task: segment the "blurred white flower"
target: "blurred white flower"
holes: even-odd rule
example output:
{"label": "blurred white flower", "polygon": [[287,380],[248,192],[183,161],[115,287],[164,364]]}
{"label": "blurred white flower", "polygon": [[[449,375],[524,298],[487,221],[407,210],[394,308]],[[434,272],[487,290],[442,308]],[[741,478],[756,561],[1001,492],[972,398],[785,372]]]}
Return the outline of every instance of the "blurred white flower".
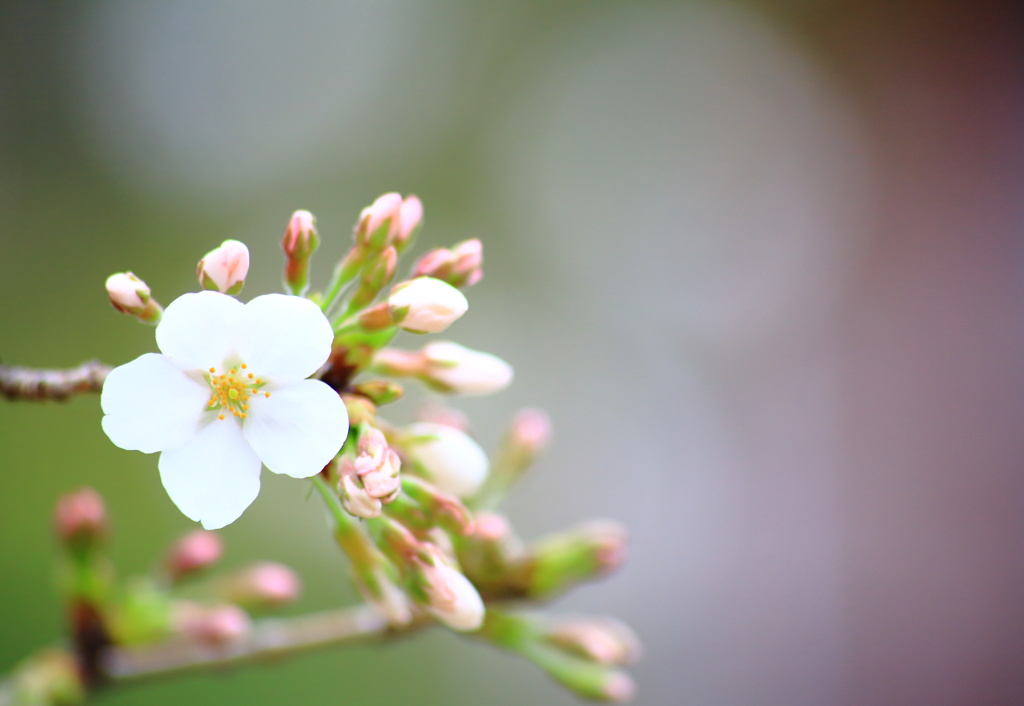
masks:
{"label": "blurred white flower", "polygon": [[513,371],[510,365],[503,360],[491,354],[473,350],[452,342],[441,341],[429,344],[422,349],[427,362],[426,378],[452,394],[473,395],[488,394],[502,390],[512,382]]}
{"label": "blurred white flower", "polygon": [[408,448],[409,455],[427,476],[428,480],[444,492],[462,498],[472,495],[480,488],[487,476],[489,464],[486,454],[474,440],[462,431],[449,426],[428,422],[419,422],[406,427],[406,431],[412,438]]}
{"label": "blurred white flower", "polygon": [[274,472],[302,479],[316,474],[335,456],[347,436],[347,412],[338,394],[322,381],[306,379],[328,358],[333,338],[330,324],[316,305],[304,298],[275,294],[257,297],[245,305],[230,296],[210,291],[183,295],[168,306],[155,333],[161,354],[149,353],[113,370],[105,381],[101,398],[103,430],[117,447],[146,453],[161,452],[159,468],[163,485],[182,513],[209,529],[221,528],[238,518],[259,492],[261,462]]}

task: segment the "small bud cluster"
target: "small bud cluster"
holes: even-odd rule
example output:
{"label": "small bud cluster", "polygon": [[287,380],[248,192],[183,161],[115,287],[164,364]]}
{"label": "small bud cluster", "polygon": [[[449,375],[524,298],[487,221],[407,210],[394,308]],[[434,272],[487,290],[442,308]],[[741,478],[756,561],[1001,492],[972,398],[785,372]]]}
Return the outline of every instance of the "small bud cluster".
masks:
{"label": "small bud cluster", "polygon": [[[334,332],[329,358],[315,376],[339,393],[347,411],[349,430],[340,451],[312,480],[331,512],[335,540],[350,562],[353,582],[363,597],[396,629],[417,627],[431,620],[523,654],[579,696],[620,702],[632,694],[632,681],[619,668],[636,657],[639,643],[617,622],[588,619],[550,623],[505,612],[515,602],[547,600],[621,566],[625,551],[625,529],[613,522],[591,523],[529,543],[521,541],[508,518],[496,509],[550,442],[551,422],[541,410],[524,410],[513,421],[496,454],[490,457],[474,439],[468,419],[457,410],[436,406],[416,422],[397,427],[380,416],[379,408],[403,398],[405,383],[417,382],[446,398],[492,394],[507,388],[513,380],[513,367],[497,356],[449,341],[430,341],[414,350],[391,346],[397,335],[447,332],[470,308],[464,290],[482,280],[482,245],[476,238],[425,253],[404,280],[399,274],[401,257],[409,250],[423,223],[423,206],[417,197],[387,192],[362,211],[353,228],[351,242],[323,291],[311,291],[310,262],[321,241],[314,216],[303,209],[291,215],[281,240],[285,291],[318,304]],[[252,614],[291,603],[300,593],[299,577],[283,565],[263,561],[219,578],[196,579],[214,570],[224,550],[217,534],[200,530],[180,539],[165,556],[158,579],[89,598],[114,642],[147,642],[169,634],[210,647],[224,647],[249,633]],[[201,259],[196,272],[202,287],[233,295],[243,287],[250,263],[247,247],[229,239]],[[58,513],[58,532],[67,546],[98,546],[106,533],[105,516],[83,496]],[[107,290],[115,307],[151,324],[159,320],[161,311],[143,282],[128,272],[108,279]],[[183,585],[193,590],[187,601],[176,592]],[[200,585],[209,594],[198,600],[194,594]]]}
{"label": "small bud cluster", "polygon": [[292,604],[302,591],[298,574],[280,563],[261,561],[205,582],[200,577],[215,569],[223,554],[223,542],[216,532],[196,529],[174,542],[165,553],[157,575],[116,578],[104,550],[110,529],[102,498],[94,489],[86,488],[60,497],[55,512],[55,531],[69,557],[64,565],[64,584],[69,604],[72,634],[88,635],[116,645],[134,646],[158,643],[173,636],[204,646],[221,646],[240,640],[248,634],[252,624],[251,616]]}

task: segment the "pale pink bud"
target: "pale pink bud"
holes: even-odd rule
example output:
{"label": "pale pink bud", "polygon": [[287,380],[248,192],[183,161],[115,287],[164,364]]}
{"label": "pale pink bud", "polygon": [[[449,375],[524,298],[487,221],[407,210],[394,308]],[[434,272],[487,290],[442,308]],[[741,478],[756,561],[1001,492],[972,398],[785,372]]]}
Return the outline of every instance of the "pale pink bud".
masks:
{"label": "pale pink bud", "polygon": [[407,244],[412,236],[422,223],[423,211],[423,207],[421,201],[414,195],[409,195],[403,201],[400,210],[400,225],[396,240],[396,245],[403,245]]}
{"label": "pale pink bud", "polygon": [[297,210],[291,217],[284,233],[281,244],[286,256],[290,258],[307,257],[319,246],[319,239],[315,224],[315,218],[311,212],[304,210]]}
{"label": "pale pink bud", "polygon": [[478,592],[471,582],[459,571],[446,563],[438,557],[432,566],[425,564],[421,567],[420,576],[427,602],[425,607],[433,615],[452,629],[460,631],[473,631],[478,629],[482,624],[486,608]]}
{"label": "pale pink bud", "polygon": [[635,684],[632,678],[628,674],[616,670],[609,673],[602,686],[602,696],[608,701],[616,703],[623,703],[632,700],[635,693]]}
{"label": "pale pink bud", "polygon": [[453,271],[453,275],[457,282],[456,286],[472,286],[479,282],[483,276],[482,263],[483,257],[481,240],[477,239],[471,239],[457,244],[453,249],[455,260]]}
{"label": "pale pink bud", "polygon": [[276,608],[292,602],[301,594],[301,580],[291,568],[275,562],[259,562],[229,578],[222,584],[222,592],[225,598],[246,608],[257,609]]}
{"label": "pale pink bud", "polygon": [[197,265],[197,276],[201,285],[205,289],[214,290],[229,294],[237,294],[243,288],[249,265],[249,252],[247,247],[239,241],[233,240],[226,240],[217,248],[209,252]]}
{"label": "pale pink bud", "polygon": [[360,244],[378,248],[391,243],[400,230],[401,220],[402,199],[399,193],[391,192],[378,197],[372,204],[361,212],[357,226],[356,233],[357,240]]}
{"label": "pale pink bud", "polygon": [[[374,427],[367,427],[359,438],[359,454],[351,465],[358,477],[362,486],[369,495],[387,504],[397,497],[401,485],[400,476],[401,461],[397,453],[389,448],[384,434]],[[347,464],[343,462],[342,469],[347,469]]]}
{"label": "pale pink bud", "polygon": [[427,422],[411,424],[406,430],[411,440],[408,447],[408,454],[431,482],[441,491],[457,497],[467,497],[474,494],[482,485],[488,473],[489,463],[486,454],[475,441],[462,431],[448,426]]}
{"label": "pale pink bud", "polygon": [[221,646],[239,641],[247,635],[251,627],[251,621],[247,613],[236,605],[207,606],[190,602],[181,602],[175,605],[172,616],[172,623],[177,632],[199,643],[214,646]]}
{"label": "pale pink bud", "polygon": [[482,245],[479,239],[471,239],[457,244],[450,249],[437,249],[424,254],[414,267],[413,276],[429,276],[444,281],[453,286],[460,287],[472,286],[483,278],[482,261]]}
{"label": "pale pink bud", "polygon": [[159,320],[162,310],[158,303],[151,298],[151,291],[146,283],[130,272],[114,274],[107,278],[105,286],[111,303],[118,311],[131,315],[147,323],[154,323]]}
{"label": "pale pink bud", "polygon": [[465,296],[449,284],[430,277],[419,277],[399,284],[394,287],[388,300],[392,318],[402,329],[415,333],[436,333],[446,329],[468,310],[468,302]]}
{"label": "pale pink bud", "polygon": [[639,640],[630,628],[620,621],[609,618],[583,618],[563,622],[556,625],[546,634],[549,641],[565,649],[602,664],[611,665],[622,665],[631,663],[639,659],[642,650]]}
{"label": "pale pink bud", "polygon": [[423,351],[428,364],[423,378],[449,394],[481,395],[500,391],[511,383],[513,376],[513,370],[505,361],[493,355],[469,349],[453,342],[435,342],[425,347]]}
{"label": "pale pink bud", "polygon": [[413,269],[413,276],[428,276],[448,281],[455,261],[455,255],[451,250],[444,248],[439,248],[426,253],[418,260]]}
{"label": "pale pink bud", "polygon": [[223,550],[223,545],[219,535],[214,532],[200,529],[192,532],[179,540],[172,548],[168,555],[165,564],[172,581],[177,581],[212,565],[220,560]]}
{"label": "pale pink bud", "polygon": [[547,413],[539,409],[528,408],[520,411],[513,420],[510,432],[510,442],[523,453],[533,457],[543,451],[550,441],[551,435],[551,422]]}
{"label": "pale pink bud", "polygon": [[73,492],[62,495],[57,502],[54,519],[57,536],[67,545],[92,545],[104,539],[108,530],[107,515],[104,502],[98,492],[91,488],[86,487]]}
{"label": "pale pink bud", "polygon": [[348,472],[342,471],[339,486],[339,492],[343,507],[352,515],[366,519],[370,519],[380,516],[382,509],[382,504],[381,500],[372,496],[362,485],[357,474],[353,471]]}

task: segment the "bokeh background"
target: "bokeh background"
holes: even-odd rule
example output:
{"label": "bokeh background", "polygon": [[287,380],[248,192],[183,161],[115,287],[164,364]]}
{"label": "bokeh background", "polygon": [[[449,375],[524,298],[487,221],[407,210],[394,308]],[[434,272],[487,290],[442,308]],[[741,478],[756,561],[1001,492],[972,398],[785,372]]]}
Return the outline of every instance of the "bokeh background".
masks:
{"label": "bokeh background", "polygon": [[[193,288],[196,259],[227,237],[248,242],[254,261],[244,297],[278,289],[278,238],[293,209],[312,209],[325,239],[314,272],[323,281],[359,210],[385,191],[416,192],[427,206],[419,250],[477,236],[485,240],[485,276],[451,337],[514,363],[517,383],[498,397],[461,401],[484,445],[493,448],[509,415],[526,404],[547,408],[555,422],[555,444],[507,507],[528,537],[595,516],[618,518],[632,529],[631,559],[622,573],[558,601],[555,610],[617,614],[635,626],[647,648],[634,673],[643,705],[1024,704],[1024,237],[1024,48],[1018,3],[875,0],[778,0],[774,2],[256,1],[5,0],[0,10],[0,360],[14,364],[65,367],[96,357],[115,365],[153,349],[152,331],[112,312],[102,289],[107,274],[130,269],[145,279],[164,303]],[[0,671],[62,633],[53,575],[50,511],[58,494],[84,483],[97,487],[108,500],[116,531],[113,554],[123,572],[143,571],[162,546],[190,527],[160,488],[153,457],[117,450],[100,431],[96,396],[60,404],[0,403]],[[260,668],[134,687],[96,700],[105,704],[570,704],[576,701],[523,661],[439,631],[387,646],[310,655]],[[292,564],[306,577],[305,608],[324,608],[352,599],[318,507],[301,483],[264,473],[264,490],[248,513],[224,531],[230,565],[265,557]]]}

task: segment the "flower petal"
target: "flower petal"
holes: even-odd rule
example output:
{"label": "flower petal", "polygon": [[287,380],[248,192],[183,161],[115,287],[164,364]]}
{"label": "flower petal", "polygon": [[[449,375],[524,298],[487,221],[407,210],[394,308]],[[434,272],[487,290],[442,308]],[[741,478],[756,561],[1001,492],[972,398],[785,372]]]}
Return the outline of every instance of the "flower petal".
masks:
{"label": "flower petal", "polygon": [[161,351],[183,369],[205,369],[211,366],[221,366],[227,358],[236,353],[233,335],[244,305],[232,297],[213,291],[184,294],[167,306],[156,330],[156,342]]}
{"label": "flower petal", "polygon": [[238,424],[233,419],[211,421],[185,445],[162,453],[159,463],[161,480],[173,502],[190,519],[201,522],[205,529],[218,529],[236,520],[256,497],[260,487],[260,460],[243,438]]}
{"label": "flower petal", "polygon": [[270,471],[298,478],[305,478],[316,474],[337,454],[345,440],[348,428],[347,411],[338,393],[319,380],[300,380],[272,391],[270,397],[256,400],[242,428],[243,435]]}
{"label": "flower petal", "polygon": [[102,386],[101,407],[105,415],[102,421],[104,431],[115,445],[126,450],[137,450],[150,453],[180,446],[197,433],[202,415],[210,393],[208,388],[190,377],[165,356],[150,352],[111,371]]}
{"label": "flower petal", "polygon": [[238,345],[237,351],[241,358],[256,374],[276,382],[303,379],[314,373],[328,358],[333,340],[333,332],[330,324],[318,306],[306,298],[277,294],[258,296],[245,305],[235,335]]}

